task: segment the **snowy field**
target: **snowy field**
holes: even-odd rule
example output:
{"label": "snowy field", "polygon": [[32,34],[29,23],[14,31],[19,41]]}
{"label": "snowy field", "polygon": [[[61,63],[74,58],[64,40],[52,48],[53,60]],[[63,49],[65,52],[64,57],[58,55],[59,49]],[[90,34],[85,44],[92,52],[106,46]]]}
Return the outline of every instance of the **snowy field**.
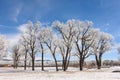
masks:
{"label": "snowy field", "polygon": [[23,70],[23,68],[19,68],[16,70],[12,68],[10,68],[4,67],[6,68],[0,67],[0,80],[120,80],[120,72],[113,73],[113,72],[111,71],[120,69],[119,67],[106,68],[99,70],[95,69],[91,69],[87,70],[87,69],[80,72],[81,71],[77,71],[79,70],[75,68],[69,68],[69,70],[65,72],[61,71],[57,72],[56,73],[55,68],[49,68],[49,72],[48,69],[48,67],[45,72],[43,72],[39,69],[38,68],[34,71],[31,71],[31,68],[26,71]]}

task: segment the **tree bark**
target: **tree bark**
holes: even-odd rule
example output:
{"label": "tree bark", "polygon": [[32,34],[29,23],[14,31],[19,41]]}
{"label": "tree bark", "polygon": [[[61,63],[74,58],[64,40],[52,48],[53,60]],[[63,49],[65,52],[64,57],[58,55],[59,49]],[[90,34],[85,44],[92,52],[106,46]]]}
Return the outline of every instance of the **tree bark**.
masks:
{"label": "tree bark", "polygon": [[42,63],[41,67],[41,70],[44,71],[44,52],[42,43],[40,41],[40,44],[42,52],[41,58],[42,56],[41,65]]}
{"label": "tree bark", "polygon": [[83,69],[83,65],[84,61],[82,57],[81,56],[79,61],[80,71],[84,70]]}
{"label": "tree bark", "polygon": [[26,70],[26,59],[24,62],[24,70]]}
{"label": "tree bark", "polygon": [[66,71],[65,64],[65,60],[63,60],[63,71]]}
{"label": "tree bark", "polygon": [[64,62],[64,71],[66,71],[68,66],[67,65],[68,57],[69,51],[69,47],[67,47],[67,49]]}
{"label": "tree bark", "polygon": [[61,58],[63,58],[62,61],[62,70],[64,70],[64,56]]}
{"label": "tree bark", "polygon": [[83,63],[80,59],[80,71],[84,70],[83,69]]}
{"label": "tree bark", "polygon": [[44,71],[44,54],[42,50],[42,71]]}
{"label": "tree bark", "polygon": [[54,53],[53,56],[55,63],[56,67],[56,71],[58,71],[58,66],[57,61]]}
{"label": "tree bark", "polygon": [[95,55],[97,67],[97,69],[101,69],[101,57],[100,54],[98,59],[97,55]]}
{"label": "tree bark", "polygon": [[27,62],[26,64],[27,60],[27,52],[26,50],[25,57],[24,66],[24,70],[26,70],[26,68]]}
{"label": "tree bark", "polygon": [[34,71],[34,50],[32,50],[32,71]]}
{"label": "tree bark", "polygon": [[[70,62],[70,55],[69,56],[67,61],[67,64],[66,64],[67,66],[66,66],[66,70],[68,69],[69,63]],[[69,53],[70,54],[70,53]]]}
{"label": "tree bark", "polygon": [[32,57],[32,71],[34,71],[34,59]]}

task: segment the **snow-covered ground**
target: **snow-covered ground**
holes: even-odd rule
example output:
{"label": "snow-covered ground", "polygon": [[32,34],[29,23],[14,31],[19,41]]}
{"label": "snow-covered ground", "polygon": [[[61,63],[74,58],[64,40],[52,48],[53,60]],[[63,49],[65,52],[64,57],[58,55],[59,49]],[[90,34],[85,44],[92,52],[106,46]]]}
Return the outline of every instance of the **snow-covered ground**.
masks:
{"label": "snow-covered ground", "polygon": [[46,70],[47,71],[43,72],[39,69],[38,68],[34,71],[31,71],[31,68],[30,68],[26,71],[23,70],[23,68],[19,68],[16,70],[12,68],[0,67],[0,80],[120,80],[120,74],[119,72],[115,73],[114,73],[111,71],[118,69],[116,70],[120,69],[120,67],[105,68],[100,70],[94,69],[90,69],[88,70],[86,69],[82,71],[78,71],[78,69],[76,68],[69,68],[69,70],[65,72],[61,71],[57,72],[56,73],[55,68],[46,68]]}

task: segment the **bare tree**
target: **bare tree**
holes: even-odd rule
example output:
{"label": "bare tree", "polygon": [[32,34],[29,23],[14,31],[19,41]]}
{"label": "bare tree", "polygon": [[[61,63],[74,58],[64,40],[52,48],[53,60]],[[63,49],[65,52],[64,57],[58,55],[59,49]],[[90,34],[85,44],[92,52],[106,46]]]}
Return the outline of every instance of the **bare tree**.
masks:
{"label": "bare tree", "polygon": [[97,30],[97,29],[90,28],[92,27],[92,22],[88,21],[84,22],[80,21],[74,21],[73,25],[74,23],[76,28],[76,33],[74,37],[74,41],[76,45],[77,52],[74,54],[79,58],[79,62],[80,70],[84,70],[83,69],[84,60],[91,55],[91,47],[93,43],[96,36]]}
{"label": "bare tree", "polygon": [[51,28],[46,28],[46,30],[44,32],[46,36],[45,35],[46,38],[44,43],[46,44],[50,51],[52,55],[55,62],[56,67],[56,71],[58,71],[58,66],[56,56],[55,57],[57,46],[57,36],[54,34],[53,33]]}
{"label": "bare tree", "polygon": [[0,35],[0,58],[1,58],[6,55],[7,50],[9,42],[8,41],[5,37],[4,35]]}
{"label": "bare tree", "polygon": [[[68,20],[66,23],[62,23],[58,21],[54,22],[53,25],[54,27],[55,25],[55,29],[61,34],[57,34],[59,35],[61,39],[63,39],[64,42],[63,42],[65,46],[65,51],[64,55],[61,56],[64,56],[63,64],[63,68],[65,68],[62,70],[66,71],[68,67],[70,58],[71,50],[72,49],[73,37],[75,33],[73,24],[71,24],[72,20]],[[63,53],[62,52],[62,54],[63,54]]]}
{"label": "bare tree", "polygon": [[39,50],[40,50],[42,57],[42,62],[41,60],[42,66],[42,71],[44,71],[44,42],[46,37],[44,36],[46,36],[45,31],[45,29],[40,29],[37,37],[39,46],[40,46]]}
{"label": "bare tree", "polygon": [[110,50],[113,44],[112,42],[113,38],[113,36],[107,33],[101,32],[99,32],[98,37],[98,39],[96,36],[96,41],[93,46],[95,57],[98,70],[99,69],[101,69],[102,57],[102,56],[106,51]]}
{"label": "bare tree", "polygon": [[24,59],[24,70],[26,70],[27,64],[27,60],[29,49],[29,45],[25,40],[25,36],[24,35],[20,37],[22,38],[18,41],[20,42],[23,49],[22,48]]}
{"label": "bare tree", "polygon": [[20,56],[19,50],[19,48],[20,50],[19,45],[14,45],[12,49],[13,54],[12,52],[13,64],[14,68],[17,69],[20,58],[21,54]]}
{"label": "bare tree", "polygon": [[[66,46],[64,45],[63,40],[59,39],[57,42],[60,44],[58,45],[60,53],[62,57],[62,68],[65,72],[64,64],[65,60],[65,58]],[[70,58],[70,54],[68,57],[68,61]],[[69,61],[67,64],[68,67],[69,63]]]}
{"label": "bare tree", "polygon": [[34,25],[30,20],[26,26],[26,29],[22,31],[23,33],[22,34],[24,35],[24,39],[27,44],[29,44],[30,48],[29,49],[29,55],[31,56],[32,60],[32,69],[34,72],[34,68],[35,64],[34,65],[35,59],[35,55],[37,51],[37,35],[39,27],[39,22],[38,22]]}

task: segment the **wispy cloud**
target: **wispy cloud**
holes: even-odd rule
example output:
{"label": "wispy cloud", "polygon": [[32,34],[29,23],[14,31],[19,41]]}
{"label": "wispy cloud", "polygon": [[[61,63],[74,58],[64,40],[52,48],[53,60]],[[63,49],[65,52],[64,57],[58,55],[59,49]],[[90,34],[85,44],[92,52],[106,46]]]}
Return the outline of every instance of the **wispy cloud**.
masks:
{"label": "wispy cloud", "polygon": [[15,7],[12,13],[11,14],[11,19],[16,22],[18,22],[18,17],[22,9],[22,4],[16,6]]}
{"label": "wispy cloud", "polygon": [[0,28],[5,28],[14,29],[16,27],[14,27],[3,25],[0,24]]}
{"label": "wispy cloud", "polygon": [[18,32],[16,33],[6,34],[7,39],[10,41],[9,44],[10,48],[11,47],[18,43],[19,39],[20,39],[21,35],[19,31],[25,31],[26,29],[26,25],[28,24],[23,24],[17,27]]}
{"label": "wispy cloud", "polygon": [[17,29],[20,31],[25,32],[27,28],[27,26],[26,28],[27,24],[24,24],[20,25]]}
{"label": "wispy cloud", "polygon": [[11,47],[18,43],[18,41],[20,38],[20,34],[18,33],[14,34],[6,34],[6,36],[9,42],[9,47]]}

